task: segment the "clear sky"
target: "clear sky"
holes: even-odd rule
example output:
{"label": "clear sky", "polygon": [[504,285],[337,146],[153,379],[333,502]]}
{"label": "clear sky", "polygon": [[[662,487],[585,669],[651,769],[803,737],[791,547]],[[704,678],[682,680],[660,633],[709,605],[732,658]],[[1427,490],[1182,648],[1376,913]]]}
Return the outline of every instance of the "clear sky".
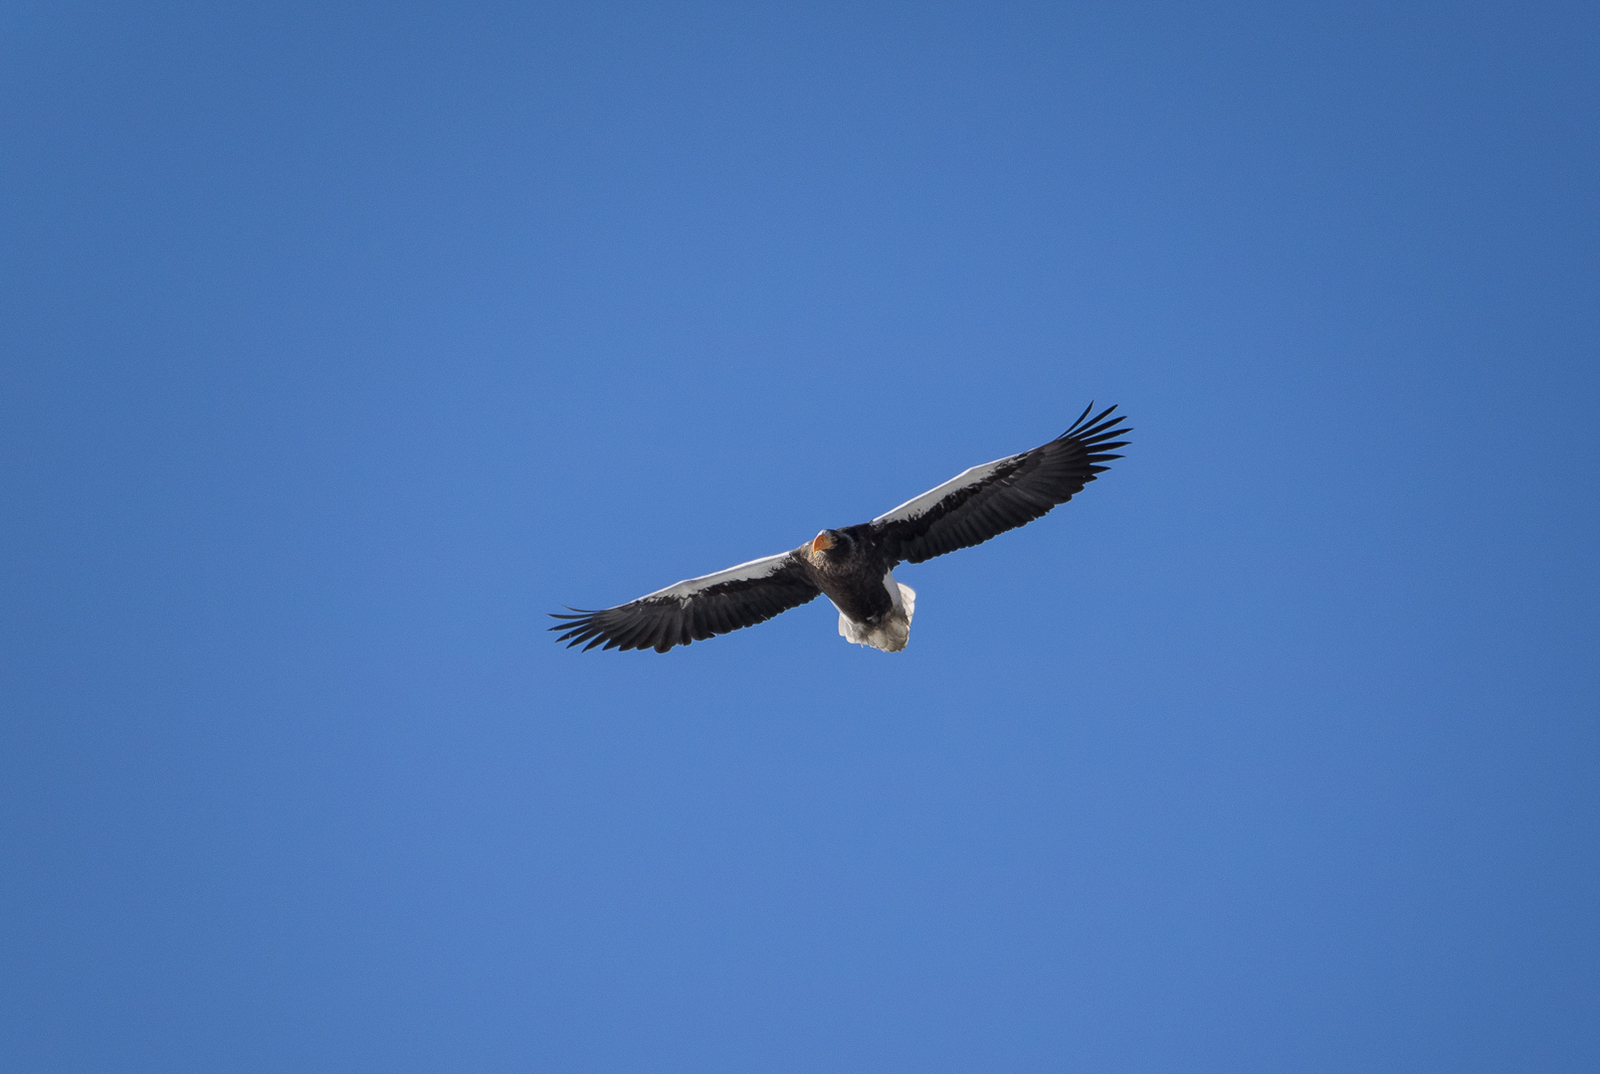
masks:
{"label": "clear sky", "polygon": [[[1600,1070],[1600,448],[1600,97],[1595,4],[280,4],[7,4],[0,17],[0,1067],[21,1072],[1443,1072]],[[846,645],[825,602],[671,654],[565,651],[543,629],[563,603],[598,608],[870,518],[962,470],[1056,436],[1091,400],[1122,405],[1136,430],[1126,458],[1066,508],[987,545],[898,572],[920,595],[909,649],[895,656]]]}

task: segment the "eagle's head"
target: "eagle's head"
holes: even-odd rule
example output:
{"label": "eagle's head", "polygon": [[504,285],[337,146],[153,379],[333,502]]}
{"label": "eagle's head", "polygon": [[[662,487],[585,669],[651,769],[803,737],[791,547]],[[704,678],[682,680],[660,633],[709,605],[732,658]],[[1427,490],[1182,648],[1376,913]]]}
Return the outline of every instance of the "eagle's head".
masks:
{"label": "eagle's head", "polygon": [[824,529],[806,546],[809,554],[814,558],[827,553],[835,553],[849,543],[849,538],[835,530]]}

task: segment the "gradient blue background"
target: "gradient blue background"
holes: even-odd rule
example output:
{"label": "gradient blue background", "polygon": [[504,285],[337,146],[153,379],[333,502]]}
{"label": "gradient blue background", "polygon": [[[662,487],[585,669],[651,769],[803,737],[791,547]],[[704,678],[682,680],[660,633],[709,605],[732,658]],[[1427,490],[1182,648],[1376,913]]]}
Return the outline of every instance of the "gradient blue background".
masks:
{"label": "gradient blue background", "polygon": [[[0,1067],[21,1072],[1593,1071],[1600,1068],[1599,595],[1600,11],[1593,4],[555,5],[274,5],[15,5],[0,10],[0,652]],[[846,645],[825,602],[672,655],[567,652],[542,629],[558,605],[603,606],[866,519],[968,467],[1055,436],[1091,398],[1123,405],[1137,429],[1128,457],[1069,507],[986,546],[900,572],[921,594],[910,650],[892,657]]]}

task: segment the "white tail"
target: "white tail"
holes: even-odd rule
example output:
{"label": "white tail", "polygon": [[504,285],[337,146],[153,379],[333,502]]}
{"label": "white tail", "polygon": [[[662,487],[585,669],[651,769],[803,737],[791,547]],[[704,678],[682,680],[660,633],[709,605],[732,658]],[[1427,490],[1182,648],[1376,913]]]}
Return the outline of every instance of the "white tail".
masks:
{"label": "white tail", "polygon": [[857,623],[841,612],[839,619],[839,634],[850,642],[890,652],[901,652],[907,644],[911,622],[914,613],[916,594],[910,587],[896,582],[890,572],[885,574],[884,583],[893,600],[893,609],[876,624]]}

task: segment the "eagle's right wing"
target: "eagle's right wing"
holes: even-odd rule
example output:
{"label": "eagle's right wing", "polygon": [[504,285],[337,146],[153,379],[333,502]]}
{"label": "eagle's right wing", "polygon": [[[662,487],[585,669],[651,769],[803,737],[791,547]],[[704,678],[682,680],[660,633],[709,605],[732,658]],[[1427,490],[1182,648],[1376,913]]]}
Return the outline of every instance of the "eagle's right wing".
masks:
{"label": "eagle's right wing", "polygon": [[558,638],[570,647],[586,641],[585,650],[596,647],[626,649],[654,648],[657,652],[754,625],[814,599],[821,592],[806,576],[792,552],[751,561],[713,574],[685,580],[622,605],[598,611],[572,610],[573,614],[554,614],[561,622],[549,629],[563,632]]}

